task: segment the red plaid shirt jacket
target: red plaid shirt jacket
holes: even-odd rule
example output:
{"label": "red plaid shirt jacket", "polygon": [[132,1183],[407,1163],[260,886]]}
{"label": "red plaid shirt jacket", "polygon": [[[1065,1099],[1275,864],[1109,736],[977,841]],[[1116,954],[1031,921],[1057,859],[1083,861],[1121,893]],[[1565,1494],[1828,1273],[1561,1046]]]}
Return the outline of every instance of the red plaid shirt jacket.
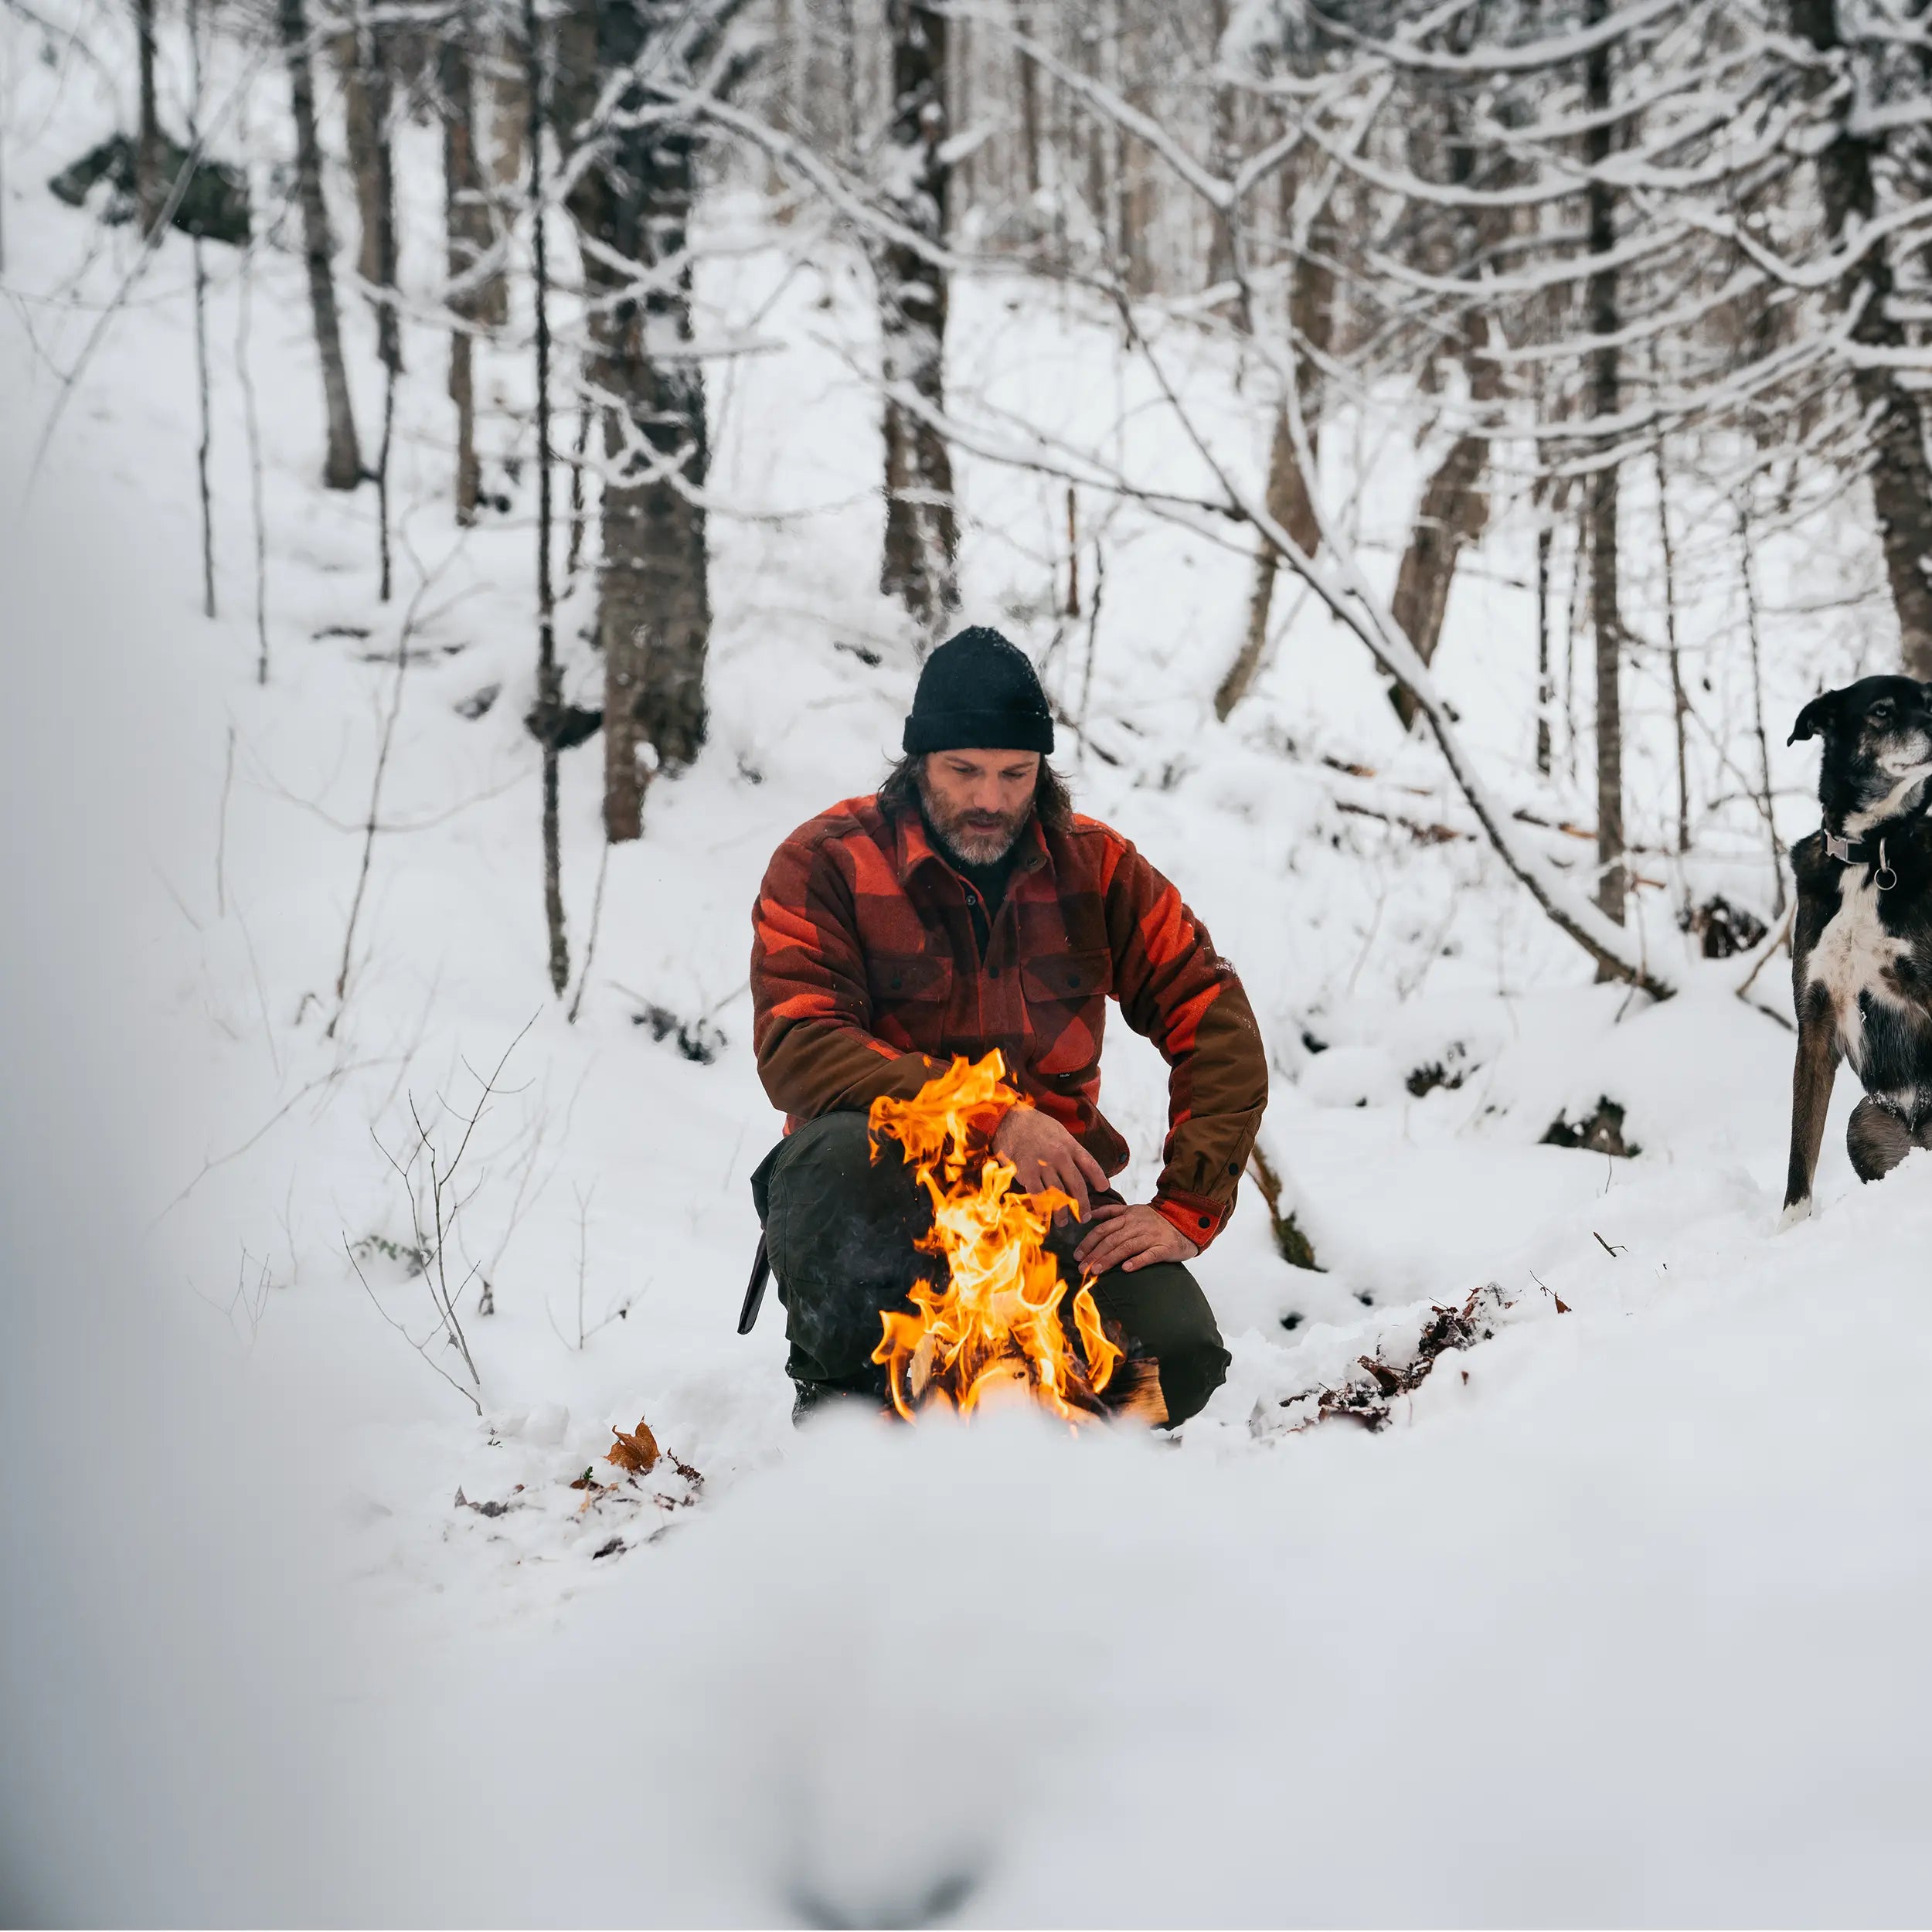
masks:
{"label": "red plaid shirt jacket", "polygon": [[1126,1165],[1128,1145],[1098,1110],[1100,1044],[1110,995],[1129,1025],[1155,1043],[1170,1067],[1170,1123],[1154,1206],[1202,1249],[1226,1222],[1267,1098],[1267,1055],[1242,984],[1172,885],[1111,828],[1079,815],[1063,832],[1031,821],[982,959],[968,902],[972,887],[934,851],[917,813],[887,814],[871,796],[845,801],[796,831],[772,858],[755,906],[751,975],[757,1069],[768,1095],[794,1126],[831,1111],[866,1109],[879,1094],[910,1097],[959,1053],[976,1059],[996,1046],[1022,1094],[1067,1128],[1111,1177]]}

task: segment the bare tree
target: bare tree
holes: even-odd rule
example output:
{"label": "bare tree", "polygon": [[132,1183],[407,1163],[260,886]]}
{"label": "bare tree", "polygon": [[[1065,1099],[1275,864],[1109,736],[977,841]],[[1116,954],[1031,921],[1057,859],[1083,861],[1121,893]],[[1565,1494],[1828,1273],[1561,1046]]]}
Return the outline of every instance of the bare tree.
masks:
{"label": "bare tree", "polygon": [[[1908,674],[1932,680],[1932,466],[1927,464],[1925,413],[1919,395],[1901,379],[1901,362],[1912,359],[1905,328],[1900,318],[1893,267],[1883,237],[1865,236],[1879,212],[1875,166],[1880,138],[1861,127],[1846,66],[1846,46],[1838,0],[1792,0],[1792,23],[1826,61],[1843,97],[1834,116],[1829,141],[1816,158],[1817,177],[1828,229],[1835,240],[1857,243],[1840,285],[1840,300],[1852,317],[1853,382],[1864,415],[1876,517]],[[1920,8],[1920,40],[1927,31]]]}
{"label": "bare tree", "polygon": [[[1399,570],[1391,606],[1393,616],[1425,665],[1434,658],[1458,562],[1463,553],[1479,545],[1489,521],[1489,494],[1485,485],[1490,441],[1486,427],[1503,394],[1502,366],[1491,351],[1492,313],[1472,287],[1452,338],[1468,388],[1463,422],[1426,485]],[[1516,172],[1506,153],[1485,151],[1468,126],[1473,110],[1462,89],[1451,87],[1427,118],[1426,134],[1446,158],[1445,179],[1451,189],[1505,189]],[[1492,258],[1509,231],[1508,217],[1492,203],[1475,209],[1447,209],[1444,247],[1451,274],[1469,277]],[[1391,696],[1404,728],[1412,728],[1418,716],[1412,695],[1398,685]],[[1473,10],[1464,17],[1464,33],[1449,36],[1451,46],[1465,52],[1477,19]]]}
{"label": "bare tree", "polygon": [[277,22],[289,73],[296,143],[296,184],[302,220],[304,253],[311,309],[321,369],[327,421],[327,447],[323,479],[329,489],[354,490],[364,475],[344,359],[333,269],[333,245],[328,223],[316,120],[311,49],[304,0],[278,0]]}
{"label": "bare tree", "polygon": [[670,104],[702,72],[717,88],[728,87],[733,65],[725,32],[743,0],[584,0],[567,17],[559,52],[555,120],[566,148],[569,196],[590,298],[588,379],[605,415],[598,638],[605,658],[605,825],[614,842],[639,837],[646,773],[639,753],[648,746],[657,769],[675,773],[696,759],[707,734],[706,669],[711,625],[705,488],[710,457],[702,364],[692,350],[689,220],[697,185],[698,133],[689,111]]}
{"label": "bare tree", "polygon": [[529,176],[536,338],[537,473],[539,498],[536,562],[538,617],[537,733],[543,748],[542,849],[549,973],[554,996],[561,998],[569,982],[569,964],[561,889],[560,778],[561,683],[556,651],[552,568],[552,470],[550,434],[550,335],[549,316],[549,279],[543,164],[548,76],[536,0],[523,0]]}
{"label": "bare tree", "polygon": [[350,29],[337,37],[335,49],[341,81],[345,139],[359,216],[357,272],[366,284],[381,284],[385,168],[379,151],[384,142],[383,121],[372,83],[372,37],[389,32],[388,23],[374,24],[366,16],[366,0],[351,0],[352,12]]}
{"label": "bare tree", "polygon": [[444,141],[445,223],[450,308],[456,320],[451,330],[448,392],[457,413],[454,493],[457,519],[464,525],[474,521],[479,498],[480,474],[477,451],[474,366],[474,328],[487,312],[481,285],[493,243],[492,215],[478,153],[475,90],[471,53],[472,15],[467,6],[447,25],[437,63]]}
{"label": "bare tree", "polygon": [[[211,621],[216,616],[213,523],[209,475],[212,439],[212,405],[207,323],[207,279],[203,236],[198,224],[191,239],[199,427],[196,457],[197,492],[201,516],[203,613]],[[205,89],[203,29],[199,0],[188,0],[186,12],[191,61],[191,89],[187,121],[189,154],[185,165],[192,169],[201,147],[200,121]]]}
{"label": "bare tree", "polygon": [[944,406],[944,361],[950,297],[948,272],[934,257],[946,243],[950,173],[945,149],[948,129],[944,89],[947,26],[945,12],[916,0],[887,0],[886,25],[891,46],[892,100],[881,199],[909,238],[883,240],[872,250],[880,313],[886,517],[880,588],[903,603],[929,641],[957,603],[957,522],[950,451],[932,417]]}
{"label": "bare tree", "polygon": [[[1617,460],[1613,447],[1601,451],[1587,481],[1590,560],[1590,604],[1595,658],[1598,903],[1607,917],[1624,923],[1627,884],[1624,865],[1623,736],[1621,675],[1623,634],[1620,604]],[[1619,270],[1614,262],[1617,196],[1604,172],[1617,130],[1612,115],[1612,43],[1600,38],[1585,56],[1587,201],[1590,271],[1585,294],[1590,329],[1595,340],[1588,357],[1591,415],[1604,424],[1616,418],[1621,396]],[[1587,0],[1585,24],[1600,28],[1608,18],[1611,0]]]}
{"label": "bare tree", "polygon": [[374,223],[375,274],[364,279],[371,283],[377,325],[377,352],[385,373],[383,423],[375,478],[377,485],[379,599],[386,603],[392,591],[390,478],[397,386],[403,368],[398,276],[398,245],[393,119],[395,107],[392,37],[387,29],[364,17],[359,21],[356,38],[359,73],[371,122],[372,206],[365,210]]}
{"label": "bare tree", "polygon": [[[1685,723],[1691,709],[1684,682],[1679,622],[1675,546],[1671,527],[1668,484],[1663,438],[1658,437],[1654,447],[1659,551],[1662,566],[1666,654],[1671,688],[1676,787],[1676,851],[1681,857],[1690,847],[1690,795]],[[1777,887],[1781,911],[1783,893],[1781,879]]]}
{"label": "bare tree", "polygon": [[168,187],[162,177],[163,155],[158,113],[155,66],[155,0],[134,0],[138,46],[138,120],[134,153],[134,182],[138,217],[142,233],[151,233],[158,224]]}
{"label": "bare tree", "polygon": [[[1296,383],[1311,462],[1319,457],[1322,388],[1319,371],[1334,349],[1337,294],[1334,268],[1338,240],[1332,213],[1332,175],[1309,185],[1310,204],[1297,223],[1296,175],[1283,172],[1284,199],[1291,219],[1289,321],[1298,359]],[[1275,410],[1266,492],[1270,515],[1311,555],[1320,547],[1320,530],[1313,497],[1318,475],[1304,474],[1285,409]],[[1216,715],[1223,721],[1250,690],[1265,660],[1276,583],[1284,560],[1281,552],[1264,536],[1258,542],[1243,641],[1214,696]],[[1235,261],[1230,238],[1229,261]]]}

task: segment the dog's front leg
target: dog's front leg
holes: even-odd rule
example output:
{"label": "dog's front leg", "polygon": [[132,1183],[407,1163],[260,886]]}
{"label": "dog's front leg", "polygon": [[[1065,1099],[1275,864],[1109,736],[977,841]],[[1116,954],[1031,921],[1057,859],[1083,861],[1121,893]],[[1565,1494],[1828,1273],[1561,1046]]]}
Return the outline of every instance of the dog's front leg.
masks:
{"label": "dog's front leg", "polygon": [[1806,1218],[1811,1213],[1812,1186],[1839,1056],[1833,1010],[1825,988],[1815,985],[1808,987],[1798,1002],[1798,1039],[1793,1077],[1793,1110],[1787,1185],[1780,1230]]}

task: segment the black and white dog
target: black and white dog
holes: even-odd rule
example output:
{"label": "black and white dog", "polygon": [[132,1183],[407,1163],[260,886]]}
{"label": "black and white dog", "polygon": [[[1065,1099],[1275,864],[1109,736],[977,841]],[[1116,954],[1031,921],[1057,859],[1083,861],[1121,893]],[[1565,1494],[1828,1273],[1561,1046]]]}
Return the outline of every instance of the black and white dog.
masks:
{"label": "black and white dog", "polygon": [[1903,676],[1873,676],[1816,698],[1799,713],[1789,742],[1823,737],[1819,793],[1825,824],[1792,850],[1798,900],[1791,943],[1798,1032],[1789,1172],[1782,1226],[1807,1216],[1828,1103],[1840,1056],[1849,1063],[1866,1090],[1850,1119],[1847,1148],[1861,1180],[1880,1179],[1917,1146],[1932,1148],[1932,686]]}

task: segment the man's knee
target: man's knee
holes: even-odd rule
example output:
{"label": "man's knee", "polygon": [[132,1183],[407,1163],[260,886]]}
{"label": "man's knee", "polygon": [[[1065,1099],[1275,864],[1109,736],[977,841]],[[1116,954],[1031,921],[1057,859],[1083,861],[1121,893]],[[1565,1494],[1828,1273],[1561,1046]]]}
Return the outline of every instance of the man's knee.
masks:
{"label": "man's knee", "polygon": [[848,1111],[829,1113],[803,1123],[781,1141],[771,1158],[766,1189],[774,1201],[784,1194],[854,1182],[863,1176],[869,1166],[870,1142],[866,1114]]}
{"label": "man's knee", "polygon": [[1904,1119],[1868,1095],[1855,1107],[1847,1128],[1847,1148],[1853,1166],[1861,1181],[1868,1182],[1883,1177],[1904,1159],[1914,1145],[1914,1137]]}
{"label": "man's knee", "polygon": [[1224,1379],[1231,1361],[1207,1300],[1192,1274],[1179,1264],[1165,1263],[1134,1271],[1112,1270],[1094,1284],[1095,1298],[1103,1315],[1117,1321],[1142,1352],[1158,1361],[1162,1391],[1170,1426],[1178,1426],[1199,1412]]}
{"label": "man's knee", "polygon": [[867,1120],[863,1114],[842,1111],[806,1122],[785,1138],[753,1180],[753,1189],[764,1222],[772,1266],[781,1282],[809,1278],[863,1264],[868,1254],[896,1249],[917,1215],[920,1197],[896,1162],[872,1162]]}
{"label": "man's knee", "polygon": [[768,1254],[787,1315],[793,1374],[804,1380],[869,1386],[879,1377],[869,1359],[881,1334],[880,1311],[901,1304],[912,1282],[931,1270],[914,1243],[930,1220],[922,1196],[889,1148],[885,1161],[872,1163],[866,1115],[841,1111],[804,1124],[779,1146],[753,1182],[764,1215]]}

